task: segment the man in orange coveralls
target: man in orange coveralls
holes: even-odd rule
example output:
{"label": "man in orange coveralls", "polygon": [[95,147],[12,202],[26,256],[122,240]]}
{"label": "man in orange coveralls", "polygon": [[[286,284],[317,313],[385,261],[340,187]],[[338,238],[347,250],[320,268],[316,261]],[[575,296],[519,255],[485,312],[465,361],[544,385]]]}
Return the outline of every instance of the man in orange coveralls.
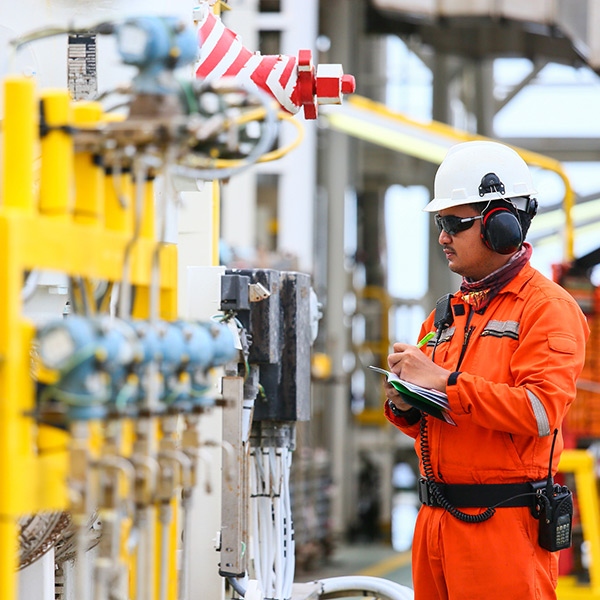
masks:
{"label": "man in orange coveralls", "polygon": [[[558,429],[576,393],[576,381],[584,362],[585,345],[589,331],[585,318],[572,296],[529,265],[532,248],[523,239],[537,208],[529,170],[518,154],[506,146],[493,142],[468,142],[452,147],[436,174],[434,198],[424,210],[436,213],[440,242],[450,269],[464,277],[459,291],[441,301],[422,326],[420,339],[432,331],[436,335],[422,348],[397,342],[387,360],[393,372],[406,381],[447,393],[453,425],[425,414],[405,402],[393,386],[386,382],[386,418],[414,439],[421,466],[420,496],[424,504],[418,515],[413,547],[413,580],[416,600],[547,599],[556,598],[558,555],[542,548],[538,541],[539,521],[530,513],[534,495],[529,482],[538,482],[547,478],[554,431]],[[559,432],[551,466],[555,474],[563,446]]]}

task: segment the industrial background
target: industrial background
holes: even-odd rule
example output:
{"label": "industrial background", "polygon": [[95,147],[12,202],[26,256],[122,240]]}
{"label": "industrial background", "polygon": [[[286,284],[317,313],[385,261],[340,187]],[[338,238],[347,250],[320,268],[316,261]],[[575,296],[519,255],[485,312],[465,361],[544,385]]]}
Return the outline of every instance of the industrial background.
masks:
{"label": "industrial background", "polygon": [[461,284],[438,249],[436,228],[422,209],[431,197],[434,173],[449,147],[461,141],[492,138],[513,146],[532,168],[541,207],[528,236],[534,248],[532,264],[571,292],[587,315],[592,330],[577,399],[566,419],[561,475],[576,491],[574,546],[561,554],[559,599],[600,598],[600,510],[597,487],[600,427],[600,210],[600,0],[236,0],[222,1],[25,0],[0,6],[1,141],[0,256],[0,597],[4,600],[93,600],[298,599],[362,596],[412,598],[409,553],[418,504],[413,444],[383,419],[381,380],[367,366],[384,366],[392,342],[415,342],[420,323],[439,297]]}

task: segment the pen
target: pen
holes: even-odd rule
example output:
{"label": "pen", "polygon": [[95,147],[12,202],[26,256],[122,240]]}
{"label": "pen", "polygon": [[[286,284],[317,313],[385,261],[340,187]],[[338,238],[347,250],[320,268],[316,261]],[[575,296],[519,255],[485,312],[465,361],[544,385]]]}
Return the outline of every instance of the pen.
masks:
{"label": "pen", "polygon": [[417,347],[420,348],[426,344],[430,340],[434,337],[435,333],[436,332],[430,332],[424,336],[417,344]]}

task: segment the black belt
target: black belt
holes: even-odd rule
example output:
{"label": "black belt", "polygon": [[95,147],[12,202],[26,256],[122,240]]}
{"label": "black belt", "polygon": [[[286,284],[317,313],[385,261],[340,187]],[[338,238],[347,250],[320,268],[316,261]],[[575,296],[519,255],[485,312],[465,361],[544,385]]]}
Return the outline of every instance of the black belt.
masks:
{"label": "black belt", "polygon": [[[537,482],[512,483],[500,484],[447,484],[435,481],[437,487],[443,496],[453,506],[459,508],[482,508],[493,507],[498,504],[502,507],[531,507],[534,503],[536,486],[534,487]],[[432,507],[443,507],[432,492],[428,481],[423,478],[419,478],[419,499],[424,505]]]}

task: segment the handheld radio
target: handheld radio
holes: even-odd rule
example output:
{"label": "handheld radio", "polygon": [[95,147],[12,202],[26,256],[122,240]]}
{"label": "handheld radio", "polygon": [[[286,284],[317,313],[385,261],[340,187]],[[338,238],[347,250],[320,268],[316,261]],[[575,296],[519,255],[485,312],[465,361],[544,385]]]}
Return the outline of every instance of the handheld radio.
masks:
{"label": "handheld radio", "polygon": [[440,331],[452,324],[454,317],[453,317],[451,301],[453,297],[453,294],[446,294],[437,300],[434,315],[434,326]]}
{"label": "handheld radio", "polygon": [[553,483],[551,472],[552,458],[558,430],[555,428],[550,457],[550,463],[548,475],[546,482],[538,482],[533,484],[536,497],[532,512],[533,516],[539,520],[539,529],[538,542],[541,547],[551,552],[569,548],[572,543],[572,526],[573,506],[572,493],[567,486],[562,486]]}

